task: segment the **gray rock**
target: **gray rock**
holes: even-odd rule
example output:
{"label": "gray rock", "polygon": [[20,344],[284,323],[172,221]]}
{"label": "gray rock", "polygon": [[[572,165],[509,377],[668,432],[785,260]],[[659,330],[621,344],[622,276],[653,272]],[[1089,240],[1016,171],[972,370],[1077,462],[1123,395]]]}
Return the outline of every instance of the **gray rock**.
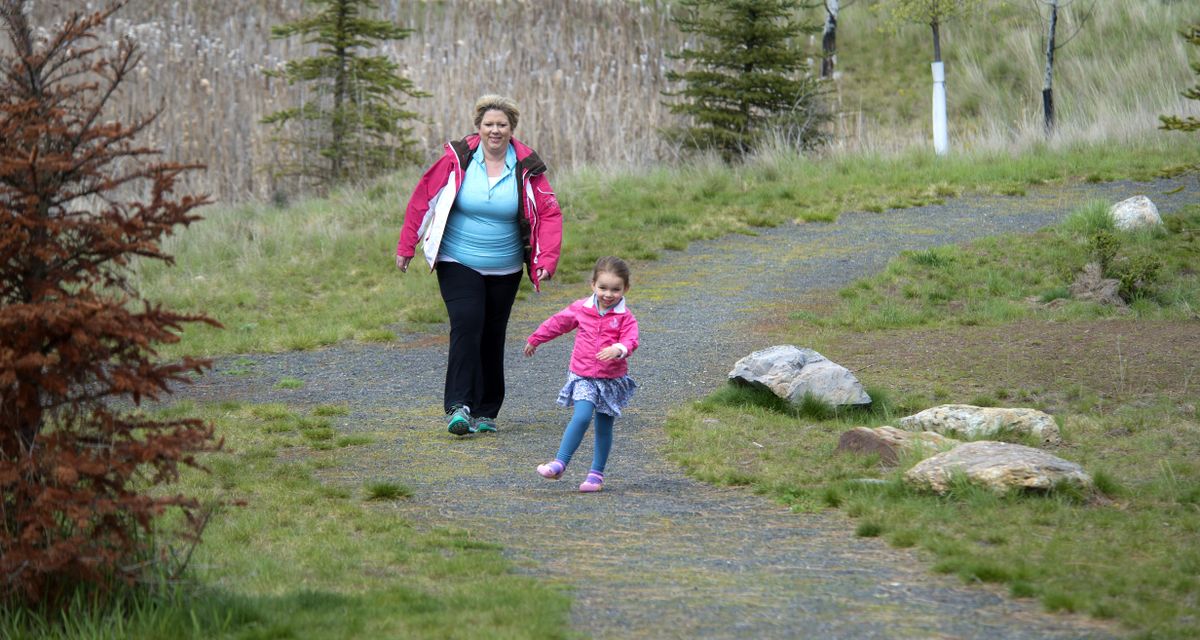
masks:
{"label": "gray rock", "polygon": [[1139,195],[1127,199],[1114,204],[1110,209],[1109,214],[1113,219],[1115,226],[1121,230],[1129,230],[1144,227],[1161,225],[1162,221],[1156,206],[1147,196]]}
{"label": "gray rock", "polygon": [[1092,486],[1092,478],[1078,465],[1038,449],[1015,444],[990,441],[978,441],[964,444],[921,461],[904,474],[904,481],[911,486],[943,494],[949,490],[951,480],[954,475],[961,474],[970,482],[1001,493],[1016,489],[1050,490],[1064,482],[1085,488]]}
{"label": "gray rock", "polygon": [[950,404],[930,408],[913,415],[902,418],[897,422],[900,428],[910,431],[932,431],[945,435],[969,440],[1007,434],[1019,437],[1031,435],[1037,438],[1044,444],[1061,444],[1061,434],[1053,417],[1043,412],[1028,408],[998,408],[956,404]]}
{"label": "gray rock", "polygon": [[807,393],[832,405],[870,404],[871,399],[860,383],[848,369],[829,360],[814,350],[798,348],[792,345],[778,345],[754,352],[736,362],[728,377],[735,382],[763,386],[769,389],[776,395],[794,404],[800,404]]}
{"label": "gray rock", "polygon": [[896,464],[901,456],[908,452],[916,452],[923,457],[952,448],[961,442],[931,431],[919,432],[904,431],[891,426],[882,426],[877,428],[857,427],[843,433],[835,451],[845,453],[878,454],[882,463],[890,465]]}
{"label": "gray rock", "polygon": [[1100,263],[1088,262],[1069,288],[1071,297],[1078,300],[1089,301],[1121,308],[1127,307],[1126,303],[1119,295],[1120,282],[1116,279],[1102,277]]}

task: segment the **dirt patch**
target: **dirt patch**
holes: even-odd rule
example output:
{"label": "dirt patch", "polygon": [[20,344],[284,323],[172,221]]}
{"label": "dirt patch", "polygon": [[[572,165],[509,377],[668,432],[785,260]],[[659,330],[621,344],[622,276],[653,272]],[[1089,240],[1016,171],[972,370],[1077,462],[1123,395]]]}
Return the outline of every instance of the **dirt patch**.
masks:
{"label": "dirt patch", "polygon": [[[1065,322],[1026,320],[998,326],[960,326],[839,334],[823,340],[832,346],[827,355],[855,372],[865,384],[882,386],[904,393],[926,394],[942,401],[967,402],[977,399],[990,399],[1002,404],[1015,400],[1037,403],[1053,411],[1086,399],[1106,405],[1162,396],[1178,401],[1195,399],[1200,389],[1200,322],[1116,318]],[[773,327],[760,325],[759,329],[770,333]]]}

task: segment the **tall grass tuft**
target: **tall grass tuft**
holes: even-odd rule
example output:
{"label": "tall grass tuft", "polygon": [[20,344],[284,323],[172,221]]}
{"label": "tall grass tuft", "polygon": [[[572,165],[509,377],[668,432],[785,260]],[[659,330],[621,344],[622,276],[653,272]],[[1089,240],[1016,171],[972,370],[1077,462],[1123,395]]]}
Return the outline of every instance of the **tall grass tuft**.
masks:
{"label": "tall grass tuft", "polygon": [[1109,213],[1109,203],[1101,200],[1095,200],[1088,203],[1071,212],[1058,226],[1061,231],[1076,238],[1090,238],[1102,231],[1112,232],[1115,228],[1113,220]]}
{"label": "tall grass tuft", "polygon": [[367,500],[385,501],[411,497],[413,494],[413,490],[407,486],[392,482],[381,481],[368,483],[364,488]]}

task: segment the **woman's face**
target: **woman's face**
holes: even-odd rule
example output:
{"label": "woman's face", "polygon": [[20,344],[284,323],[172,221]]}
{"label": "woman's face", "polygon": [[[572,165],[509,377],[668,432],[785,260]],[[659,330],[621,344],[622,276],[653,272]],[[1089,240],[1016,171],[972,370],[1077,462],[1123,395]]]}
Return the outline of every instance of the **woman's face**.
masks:
{"label": "woman's face", "polygon": [[512,132],[507,115],[502,110],[487,110],[481,119],[478,132],[486,151],[495,156],[500,155],[507,152],[507,147],[512,136]]}

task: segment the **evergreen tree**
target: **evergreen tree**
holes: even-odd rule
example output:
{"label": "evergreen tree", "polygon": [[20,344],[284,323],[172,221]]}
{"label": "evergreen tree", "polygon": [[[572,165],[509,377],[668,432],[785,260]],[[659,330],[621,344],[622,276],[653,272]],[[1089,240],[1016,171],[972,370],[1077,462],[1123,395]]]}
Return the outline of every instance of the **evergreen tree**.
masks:
{"label": "evergreen tree", "polygon": [[122,3],[86,15],[72,11],[55,29],[37,29],[30,23],[25,0],[0,0],[0,133],[0,577],[0,602],[55,608],[66,604],[82,584],[93,586],[81,603],[122,582],[175,577],[181,568],[156,556],[157,518],[169,509],[182,513],[183,533],[195,542],[207,518],[197,499],[171,494],[169,486],[185,467],[199,467],[198,454],[217,447],[212,427],[195,418],[162,418],[136,408],[144,400],[157,401],[209,365],[205,360],[160,361],[156,345],[177,342],[185,323],[217,323],[202,315],[177,313],[141,297],[128,269],[134,259],[172,261],[160,242],[201,218],[194,211],[209,201],[204,196],[176,195],[179,176],[199,166],[155,161],[160,151],[136,141],[158,114],[111,119],[112,100],[141,59],[136,43],[127,38],[102,43],[96,33]]}
{"label": "evergreen tree", "polygon": [[811,76],[806,52],[796,43],[800,37],[821,31],[819,26],[803,24],[796,17],[798,10],[816,5],[796,0],[681,0],[682,11],[672,17],[683,32],[702,36],[697,46],[669,56],[685,62],[690,68],[683,72],[667,72],[667,80],[685,83],[681,90],[663,94],[684,99],[668,106],[671,112],[689,117],[690,125],[666,131],[668,138],[684,147],[717,150],[727,162],[750,153],[770,130],[779,131],[802,147],[812,147],[822,138],[818,127],[827,117],[819,105],[819,80]]}
{"label": "evergreen tree", "polygon": [[[316,94],[298,106],[271,114],[262,122],[276,125],[281,141],[299,146],[302,160],[284,168],[286,173],[312,178],[325,185],[343,182],[352,176],[369,177],[396,167],[411,159],[411,127],[402,126],[404,122],[417,118],[417,113],[403,109],[403,96],[415,98],[429,95],[417,89],[411,81],[398,73],[399,65],[384,56],[367,56],[360,53],[363,48],[377,47],[383,41],[405,39],[412,32],[387,21],[363,17],[364,10],[374,10],[378,6],[370,0],[306,0],[318,10],[299,20],[272,28],[272,38],[279,39],[301,34],[306,44],[320,45],[319,55],[287,63],[282,70],[266,72],[268,76],[285,79],[289,84],[312,83]],[[326,159],[327,166],[312,166],[306,161],[314,153]],[[301,130],[289,137],[283,134],[284,126],[294,120]]]}
{"label": "evergreen tree", "polygon": [[[1162,123],[1161,128],[1165,130],[1172,130],[1188,132],[1193,131],[1200,131],[1200,120],[1194,116],[1189,116],[1182,118],[1175,116],[1159,116]],[[1200,23],[1192,25],[1181,34],[1189,44],[1200,48]],[[1200,82],[1198,84],[1184,91],[1182,95],[1191,100],[1200,100]],[[1200,60],[1190,66],[1200,76]]]}

